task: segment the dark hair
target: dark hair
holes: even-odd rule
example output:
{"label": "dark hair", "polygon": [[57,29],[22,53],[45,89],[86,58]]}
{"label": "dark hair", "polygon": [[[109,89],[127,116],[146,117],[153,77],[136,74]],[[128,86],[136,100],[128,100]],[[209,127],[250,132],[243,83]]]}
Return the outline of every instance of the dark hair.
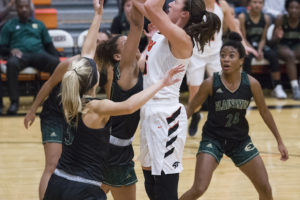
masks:
{"label": "dark hair", "polygon": [[105,35],[109,38],[108,39],[112,38],[112,35],[110,29],[104,28],[103,29],[101,28],[100,27],[99,32],[105,33],[103,34],[107,34]]}
{"label": "dark hair", "polygon": [[295,1],[296,2],[299,4],[300,4],[300,0],[286,0],[285,5],[285,9],[288,10],[289,4]]}
{"label": "dark hair", "polygon": [[211,40],[212,40],[216,32],[219,32],[221,27],[221,22],[218,16],[215,14],[211,12],[206,11],[206,7],[204,1],[202,0],[186,0],[184,4],[184,10],[188,11],[190,15],[190,18],[187,24],[184,28],[186,32],[191,38],[193,42],[195,41],[197,46],[199,50],[203,51],[205,45]]}
{"label": "dark hair", "polygon": [[126,3],[127,2],[131,0],[122,0],[121,3],[121,11],[120,9],[119,14],[122,14],[124,11],[124,6]]}
{"label": "dark hair", "polygon": [[103,69],[108,65],[113,65],[117,63],[117,62],[114,58],[114,54],[120,53],[119,52],[117,45],[117,43],[118,39],[123,35],[117,35],[113,37],[112,37],[107,40],[102,42],[102,43],[97,46],[95,54],[96,58],[100,63],[100,68]]}
{"label": "dark hair", "polygon": [[235,48],[239,52],[240,58],[244,58],[246,54],[245,49],[242,43],[241,44],[242,38],[238,33],[234,32],[230,32],[228,35],[228,37],[223,44],[221,48],[221,50],[226,46],[231,46]]}

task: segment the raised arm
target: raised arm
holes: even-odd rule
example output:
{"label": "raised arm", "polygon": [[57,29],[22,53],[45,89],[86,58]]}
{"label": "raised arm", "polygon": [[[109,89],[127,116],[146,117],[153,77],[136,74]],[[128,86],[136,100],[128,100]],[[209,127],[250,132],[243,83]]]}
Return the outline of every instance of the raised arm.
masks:
{"label": "raised arm", "polygon": [[[184,30],[177,25],[172,22],[167,14],[163,11],[162,7],[164,3],[164,0],[148,0],[144,3],[142,3],[137,0],[133,0],[134,4],[139,10],[144,15],[148,18],[169,41],[170,43],[172,53],[178,58],[186,58],[191,56],[193,45],[191,40]],[[189,14],[187,11],[182,13],[188,20]],[[176,0],[174,4],[178,3]]]}
{"label": "raised arm", "polygon": [[139,72],[136,55],[138,51],[138,48],[143,29],[143,25],[144,21],[143,15],[133,6],[131,10],[130,14],[128,17],[128,19],[130,23],[130,28],[127,40],[126,40],[123,51],[121,53],[121,60],[119,66],[121,75],[119,80],[118,83],[122,89],[127,90],[131,88],[136,82],[136,80],[132,79],[137,77]]}
{"label": "raised arm", "polygon": [[83,45],[81,53],[81,56],[93,59],[96,49],[97,45],[96,41],[97,35],[99,31],[101,21],[102,17],[103,9],[103,0],[93,0],[94,12],[94,17],[91,25],[90,26],[89,30]]}
{"label": "raised arm", "polygon": [[173,79],[173,76],[176,74],[184,71],[184,66],[182,65],[178,65],[180,66],[173,67],[167,74],[164,79],[161,80],[151,86],[132,96],[125,101],[121,102],[115,102],[108,100],[103,100],[97,101],[93,104],[93,108],[95,112],[99,114],[101,116],[105,115],[106,116],[115,116],[127,114],[131,114],[137,110],[149,100],[162,88],[173,84],[179,81],[179,79]]}
{"label": "raised arm", "polygon": [[43,85],[39,91],[30,109],[27,113],[24,119],[24,125],[27,130],[33,123],[35,119],[37,109],[48,96],[54,87],[61,81],[71,62],[79,57],[80,56],[75,56],[71,58],[62,62],[58,65],[53,73],[50,77]]}
{"label": "raised arm", "polygon": [[281,155],[281,160],[285,161],[286,160],[288,159],[288,152],[283,142],[276,125],[272,115],[268,108],[267,107],[265,102],[263,93],[260,85],[258,81],[252,77],[250,76],[248,76],[250,81],[251,90],[256,104],[258,108],[260,114],[265,123],[271,131],[275,138],[277,142],[279,151],[280,151]]}

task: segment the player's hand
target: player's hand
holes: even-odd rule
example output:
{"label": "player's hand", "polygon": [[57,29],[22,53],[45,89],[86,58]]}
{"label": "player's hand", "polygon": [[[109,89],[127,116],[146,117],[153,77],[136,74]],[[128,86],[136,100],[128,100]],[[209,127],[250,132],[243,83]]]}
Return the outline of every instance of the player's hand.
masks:
{"label": "player's hand", "polygon": [[281,156],[280,160],[284,161],[288,160],[289,157],[287,148],[285,146],[283,143],[279,143],[281,144],[278,144],[278,149],[281,155]]}
{"label": "player's hand", "polygon": [[179,74],[177,73],[184,72],[185,70],[185,66],[181,64],[179,65],[174,67],[169,70],[163,80],[163,85],[165,86],[169,86],[179,81],[181,80],[179,78],[173,79],[174,75]]}
{"label": "player's hand", "polygon": [[14,56],[19,57],[17,58],[22,58],[22,52],[18,49],[15,48],[11,50],[11,54]]}
{"label": "player's hand", "polygon": [[284,33],[283,29],[280,27],[276,28],[275,27],[274,34],[275,38],[281,39],[283,37]]}
{"label": "player's hand", "polygon": [[249,52],[250,53],[254,55],[256,57],[258,57],[258,52],[253,48],[246,45],[245,49],[248,56]]}
{"label": "player's hand", "polygon": [[93,5],[95,14],[102,15],[103,11],[103,4],[104,0],[93,0]]}
{"label": "player's hand", "polygon": [[258,51],[258,57],[255,58],[258,60],[263,60],[264,58],[264,56],[263,51]]}
{"label": "player's hand", "polygon": [[35,112],[33,112],[29,111],[26,115],[24,119],[24,125],[27,130],[31,125],[32,125],[34,121],[36,116]]}

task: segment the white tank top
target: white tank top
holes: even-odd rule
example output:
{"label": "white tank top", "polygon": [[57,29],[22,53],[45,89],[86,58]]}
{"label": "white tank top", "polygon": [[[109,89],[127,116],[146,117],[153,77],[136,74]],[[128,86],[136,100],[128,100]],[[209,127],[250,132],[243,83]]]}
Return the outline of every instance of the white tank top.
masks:
{"label": "white tank top", "polygon": [[193,53],[196,54],[201,54],[198,56],[203,56],[201,57],[213,55],[219,53],[220,50],[222,45],[222,30],[224,15],[221,7],[216,3],[214,5],[214,9],[213,13],[215,13],[220,19],[221,23],[221,27],[219,32],[215,34],[214,39],[213,41],[210,41],[210,43],[205,45],[203,53],[200,50],[199,52],[196,44],[193,50]]}
{"label": "white tank top", "polygon": [[[169,46],[168,39],[164,36],[158,33],[155,33],[152,38],[152,40],[149,44],[147,48],[146,70],[146,74],[144,74],[143,81],[143,85],[144,89],[147,88],[163,78],[169,69],[180,64],[184,64],[185,70],[189,62],[190,58],[184,59],[179,59],[174,57],[171,51]],[[179,94],[180,86],[185,74],[185,71],[175,75],[173,78],[179,78],[180,81],[170,86],[162,88],[158,93],[152,98],[156,100],[162,99],[162,100],[166,99],[170,99],[179,98]]]}

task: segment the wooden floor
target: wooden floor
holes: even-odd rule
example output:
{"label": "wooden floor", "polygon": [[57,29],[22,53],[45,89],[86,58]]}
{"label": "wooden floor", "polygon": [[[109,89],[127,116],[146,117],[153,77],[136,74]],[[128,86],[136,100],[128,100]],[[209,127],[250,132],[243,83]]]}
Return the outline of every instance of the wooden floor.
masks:
{"label": "wooden floor", "polygon": [[[259,149],[265,163],[273,190],[275,200],[300,200],[300,101],[284,100],[280,101],[272,99],[267,99],[267,104],[274,106],[271,110],[285,143],[288,148],[290,155],[290,159],[286,162],[280,161],[275,139],[267,128],[260,117],[258,112],[255,108],[248,111],[247,116],[250,126],[250,134],[255,145]],[[40,122],[38,116],[31,130],[25,130],[23,123],[23,116],[9,117],[0,117],[0,200],[33,200],[38,199],[38,187],[39,181],[44,165],[44,156],[43,147],[41,143]],[[201,199],[210,200],[251,200],[258,199],[258,195],[249,180],[235,167],[229,158],[224,157],[214,175],[212,181],[208,190]],[[180,176],[179,187],[179,195],[186,191],[192,184],[194,175],[195,157],[201,137],[201,129],[208,113],[203,112],[203,118],[199,126],[200,130],[195,137],[188,137],[185,147],[183,161],[184,169]],[[137,184],[137,200],[143,200],[147,198],[143,185],[143,178],[139,162],[136,162],[136,170],[139,180]],[[139,134],[137,134],[134,143],[134,148],[137,156],[139,153]],[[33,99],[22,99],[24,106],[20,109],[27,109]],[[110,194],[107,199],[112,199]]]}

